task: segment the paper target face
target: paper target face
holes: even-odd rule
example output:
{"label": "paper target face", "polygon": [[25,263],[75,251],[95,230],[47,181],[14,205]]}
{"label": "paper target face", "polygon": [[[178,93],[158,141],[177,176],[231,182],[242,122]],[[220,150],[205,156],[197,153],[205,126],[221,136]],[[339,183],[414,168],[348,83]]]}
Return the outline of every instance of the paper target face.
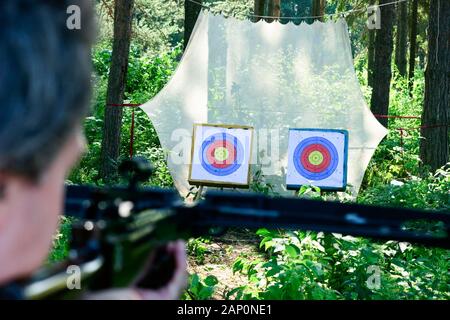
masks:
{"label": "paper target face", "polygon": [[320,129],[290,129],[289,135],[288,154],[288,163],[286,183],[289,189],[296,189],[303,185],[314,185],[326,190],[340,190],[345,188],[347,179],[348,133],[344,130]]}
{"label": "paper target face", "polygon": [[232,186],[237,186],[246,187],[249,183],[249,169],[251,149],[251,143],[253,132],[252,127],[238,126],[206,125],[194,125],[191,166],[190,170],[189,183],[197,185]]}
{"label": "paper target face", "polygon": [[238,170],[242,163],[244,155],[244,149],[242,144],[236,136],[223,132],[225,133],[217,133],[210,136],[202,143],[202,147],[200,151],[200,157],[203,168],[212,175],[219,176],[227,176]]}

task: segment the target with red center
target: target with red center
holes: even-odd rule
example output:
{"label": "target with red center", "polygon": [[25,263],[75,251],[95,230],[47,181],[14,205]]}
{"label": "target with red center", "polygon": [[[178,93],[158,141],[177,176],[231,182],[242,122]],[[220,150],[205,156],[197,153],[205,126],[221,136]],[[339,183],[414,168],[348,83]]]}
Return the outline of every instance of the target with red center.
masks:
{"label": "target with red center", "polygon": [[288,188],[297,188],[302,185],[311,184],[326,189],[341,189],[345,187],[346,183],[347,147],[348,133],[344,130],[322,129],[291,129],[289,139],[287,182]]}
{"label": "target with red center", "polygon": [[226,133],[217,133],[207,138],[202,144],[200,155],[201,163],[204,169],[211,174],[218,176],[225,176],[237,171],[242,163],[243,155],[243,146],[236,136]]}
{"label": "target with red center", "polygon": [[339,157],[336,149],[330,141],[321,137],[311,137],[302,141],[296,148],[294,152],[294,159],[293,159],[296,170],[303,176],[311,180],[322,180],[328,177],[333,173],[337,166]]}
{"label": "target with red center", "polygon": [[248,126],[236,125],[210,124],[194,124],[193,131],[191,157],[191,161],[188,180],[191,185],[198,185],[222,187],[231,187],[248,188],[250,181],[250,163],[253,134],[253,128]]}

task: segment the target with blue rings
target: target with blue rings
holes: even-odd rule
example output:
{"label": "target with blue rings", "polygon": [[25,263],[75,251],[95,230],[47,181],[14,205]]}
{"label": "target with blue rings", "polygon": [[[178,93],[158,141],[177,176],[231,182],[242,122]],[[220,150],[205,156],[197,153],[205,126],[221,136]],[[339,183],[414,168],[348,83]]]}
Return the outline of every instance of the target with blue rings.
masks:
{"label": "target with blue rings", "polygon": [[194,124],[193,129],[191,156],[191,161],[188,181],[191,185],[204,186],[242,188],[248,188],[250,184],[250,165],[253,134],[253,127],[241,125],[227,124]]}
{"label": "target with blue rings", "polygon": [[338,129],[300,128],[289,128],[288,156],[288,161],[286,175],[286,183],[287,189],[292,189],[297,190],[303,186],[308,185],[312,185],[318,187],[322,190],[335,191],[340,191],[345,190],[347,183],[347,171],[348,149],[349,134],[346,130]]}
{"label": "target with blue rings", "polygon": [[200,149],[200,154],[199,154],[202,167],[209,173],[216,176],[227,176],[237,171],[243,162],[244,154],[244,149],[238,138],[228,133],[217,133],[210,136],[204,140]]}
{"label": "target with blue rings", "polygon": [[335,146],[327,139],[322,137],[311,137],[302,141],[295,149],[293,157],[293,161],[295,168],[299,174],[308,179],[313,180],[322,180],[331,176],[338,166],[339,156]]}

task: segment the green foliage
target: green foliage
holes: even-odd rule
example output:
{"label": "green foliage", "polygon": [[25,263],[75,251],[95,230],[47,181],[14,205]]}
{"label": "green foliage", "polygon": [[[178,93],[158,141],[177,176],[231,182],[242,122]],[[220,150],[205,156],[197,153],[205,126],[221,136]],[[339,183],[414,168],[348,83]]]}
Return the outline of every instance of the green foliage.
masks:
{"label": "green foliage", "polygon": [[[93,53],[93,63],[96,75],[94,104],[92,114],[85,119],[85,132],[87,140],[88,150],[78,166],[70,175],[69,181],[75,183],[89,183],[102,184],[99,175],[103,120],[103,116],[106,100],[107,81],[111,56],[111,50],[99,46]],[[132,47],[130,54],[125,99],[125,103],[145,103],[159,92],[170,78],[177,66],[181,50],[179,46],[159,55],[150,56],[137,47]],[[134,155],[140,155],[146,157],[151,161],[156,170],[149,184],[167,187],[173,186],[173,181],[166,164],[167,153],[161,148],[157,134],[146,114],[139,108],[135,108]],[[124,108],[121,136],[120,162],[129,156],[133,108]]]}
{"label": "green foliage", "polygon": [[210,242],[210,240],[205,238],[199,237],[201,238],[198,238],[190,239],[187,244],[187,250],[189,255],[195,258],[197,264],[203,264],[205,260],[205,256],[208,251],[206,244]]}
{"label": "green foliage", "polygon": [[271,184],[266,181],[261,169],[258,169],[253,173],[250,185],[250,189],[254,192],[265,194],[265,195],[274,194],[273,187]]}
{"label": "green foliage", "polygon": [[204,5],[208,6],[210,11],[215,14],[221,14],[227,17],[231,16],[239,19],[243,19],[247,18],[249,14],[253,13],[254,1],[252,0],[204,0],[203,3]]}
{"label": "green foliage", "polygon": [[68,241],[71,229],[71,221],[68,217],[60,216],[60,223],[59,232],[54,236],[53,241],[53,249],[50,254],[47,261],[51,263],[60,261],[66,258],[68,254],[69,248]]}
{"label": "green foliage", "polygon": [[219,281],[216,277],[212,276],[208,276],[203,280],[196,274],[192,274],[194,275],[190,275],[188,289],[182,299],[189,300],[210,300],[215,292],[215,288]]}
{"label": "green foliage", "polygon": [[[260,229],[256,234],[260,239],[259,246],[262,256],[243,255],[233,263],[233,272],[245,275],[250,280],[248,284],[229,289],[224,296],[229,299],[450,299],[449,265],[450,257],[448,251],[389,241],[379,242],[335,234]],[[449,210],[450,168],[431,173],[421,166],[418,156],[420,133],[417,129],[421,119],[391,119],[389,123],[390,133],[377,149],[366,173],[358,201],[360,203],[440,210]],[[175,2],[167,3],[161,0],[138,0],[134,38],[131,48],[125,98],[126,102],[143,103],[155,96],[169,80],[178,64],[181,52],[182,24],[182,5]],[[69,182],[103,184],[98,175],[102,131],[109,67],[111,60],[111,40],[112,24],[106,8],[102,6],[100,14],[101,27],[100,42],[92,54],[95,71],[95,94],[92,113],[85,121],[85,130],[88,142],[87,154],[69,177]],[[161,148],[156,131],[144,112],[138,108],[135,112],[135,136],[134,153],[151,159],[156,171],[149,184],[171,188],[173,182],[166,164],[167,152]],[[395,70],[391,88],[390,115],[421,115],[424,87],[424,73],[419,64],[415,74],[414,87],[410,96],[406,80],[398,76]],[[367,86],[367,61],[366,57],[367,37],[364,27],[366,12],[347,17],[351,33],[352,47],[355,57],[355,69],[367,102],[370,101],[371,88]],[[200,275],[192,274],[184,298],[198,300],[211,299],[217,289],[218,279],[211,275],[201,280]],[[213,12],[243,18],[252,11],[253,1],[203,1]],[[67,241],[71,222],[63,218],[59,235],[54,238],[54,249],[48,259],[52,262],[64,259],[68,251]],[[207,245],[212,240],[199,238],[188,241],[188,253],[198,265],[203,265],[209,252]],[[121,159],[128,158],[132,110],[125,107],[121,137]],[[313,186],[304,186],[297,196],[323,200],[349,201],[349,195],[332,196]],[[252,179],[251,190],[273,196],[273,186],[266,182],[262,172],[255,167]],[[346,1],[335,0],[327,2],[327,10],[347,10],[367,5],[361,0]],[[419,60],[424,61],[424,18],[422,6],[419,10]],[[408,228],[425,228],[435,233],[439,226],[426,223]],[[374,269],[380,272],[380,286],[370,284]],[[221,93],[210,88],[218,101]],[[329,77],[342,76],[329,70]],[[283,63],[288,57],[273,57]],[[336,95],[348,94],[337,90]],[[405,128],[401,134],[396,128]]]}
{"label": "green foliage", "polygon": [[[183,39],[183,17],[184,9],[182,1],[150,0],[135,0],[132,30],[132,42],[141,48],[154,53],[164,52],[169,48],[174,46]],[[114,4],[113,0],[98,1],[96,8],[99,24],[99,43],[111,44],[113,36]]]}
{"label": "green foliage", "polygon": [[[267,253],[267,260],[237,259],[232,270],[247,275],[250,285],[234,288],[227,293],[227,298],[244,299],[446,299],[450,297],[449,291],[448,260],[449,256],[446,250],[417,247],[404,243],[389,241],[385,243],[376,243],[369,240],[339,235],[297,231],[291,232],[271,231],[261,228],[257,233],[261,238],[260,247]],[[371,277],[375,272],[379,272],[379,285],[371,286]]]}
{"label": "green foliage", "polygon": [[322,196],[321,195],[321,189],[318,187],[311,185],[312,186],[304,185],[302,186],[301,186],[298,192],[298,196],[304,198],[308,198],[316,200],[323,200]]}
{"label": "green foliage", "polygon": [[335,299],[339,294],[329,287],[323,268],[329,268],[328,256],[319,253],[325,250],[321,243],[314,238],[316,234],[296,232],[280,232],[261,229],[256,233],[263,238],[259,246],[267,253],[267,260],[256,260],[238,259],[233,266],[233,271],[246,274],[251,285],[232,290],[228,294],[228,298],[235,294],[235,298],[254,299]]}
{"label": "green foliage", "polygon": [[[239,258],[234,264],[233,271],[247,275],[250,285],[237,287],[227,292],[227,298],[244,299],[450,299],[449,259],[450,255],[446,250],[428,248],[390,241],[383,243],[347,236],[298,231],[294,232],[272,231],[261,229],[257,233],[261,238],[260,247],[266,254],[266,259],[260,260]],[[450,210],[450,169],[441,169],[432,174],[421,167],[418,152],[419,130],[409,130],[404,133],[402,145],[399,133],[394,130],[382,143],[376,152],[367,170],[362,190],[357,200],[361,203],[427,209]],[[406,81],[400,78],[393,82],[390,111],[391,115],[420,115],[424,81],[423,71],[418,70],[415,76],[415,85],[412,98],[409,94]],[[299,191],[299,196],[322,200],[330,198],[321,194],[319,188],[312,186],[304,186]],[[390,128],[413,128],[419,125],[420,120],[410,119],[396,119],[390,122]],[[380,286],[371,289],[369,285],[373,269],[380,271]],[[436,233],[438,226],[425,222],[420,225],[408,226],[413,228],[422,227]]]}
{"label": "green foliage", "polygon": [[[450,168],[445,169],[441,168],[433,174],[429,173],[423,177],[413,176],[403,179],[403,181],[397,180],[393,180],[387,184],[379,184],[369,189],[363,191],[359,196],[359,201],[363,203],[396,206],[423,209],[450,210]],[[389,170],[387,173],[393,174]]]}
{"label": "green foliage", "polygon": [[[247,275],[250,284],[233,288],[226,293],[226,297],[233,299],[450,299],[449,263],[450,256],[447,250],[427,248],[389,241],[384,243],[335,234],[327,234],[301,231],[289,232],[261,229],[256,233],[261,237],[260,248],[266,255],[265,259],[240,258],[234,262],[233,271]],[[420,134],[417,128],[420,124],[420,119],[394,119],[389,121],[390,133],[377,150],[367,170],[361,192],[357,200],[361,203],[389,206],[442,210],[450,210],[450,169],[441,169],[433,173],[421,166],[418,154]],[[416,70],[415,83],[411,96],[408,89],[406,80],[394,74],[391,93],[390,114],[420,116],[423,97],[424,75],[422,70]],[[305,186],[299,190],[299,196],[322,200],[333,200],[330,196],[321,194],[319,187]],[[404,227],[425,229],[431,232],[440,232],[440,226],[429,222],[424,222]],[[356,64],[357,73],[361,83],[366,84],[365,64],[360,64],[358,58]],[[374,271],[379,272],[380,286],[370,286]],[[370,96],[370,88],[363,87],[366,98]],[[401,136],[396,128],[406,128]],[[344,196],[341,201],[349,200]]]}
{"label": "green foliage", "polygon": [[[384,139],[377,149],[371,162],[366,172],[365,178],[363,182],[363,189],[366,188],[389,184],[392,180],[413,179],[418,176],[426,174],[428,170],[420,165],[419,152],[420,130],[419,131],[420,119],[389,119],[389,125],[390,131],[386,139]],[[402,116],[406,115],[420,117],[423,99],[424,87],[424,74],[422,70],[416,70],[414,81],[415,84],[412,92],[412,96],[410,96],[406,79],[398,76],[396,72],[394,74],[395,81],[392,83],[389,115]],[[399,128],[402,128],[401,133]]]}

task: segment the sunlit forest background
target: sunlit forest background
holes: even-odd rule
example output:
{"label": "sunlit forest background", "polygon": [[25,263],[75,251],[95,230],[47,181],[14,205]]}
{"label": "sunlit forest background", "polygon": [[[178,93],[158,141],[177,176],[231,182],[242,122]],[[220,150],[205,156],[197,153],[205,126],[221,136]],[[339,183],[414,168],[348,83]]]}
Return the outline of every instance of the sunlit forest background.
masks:
{"label": "sunlit forest background", "polygon": [[[190,281],[183,299],[450,299],[449,250],[428,248],[392,241],[378,242],[363,238],[305,231],[259,230],[231,229],[224,236],[192,239],[188,243]],[[403,2],[406,10],[399,4],[391,6],[396,14],[392,29],[393,52],[391,64],[386,63],[393,73],[390,83],[388,114],[394,116],[414,116],[418,118],[394,118],[386,120],[390,133],[381,143],[367,170],[357,203],[448,211],[450,207],[450,168],[444,164],[438,167],[422,162],[420,155],[422,133],[420,129],[424,103],[431,0],[411,1]],[[134,4],[124,103],[142,104],[149,100],[162,89],[176,69],[184,50],[185,2],[172,0],[136,0]],[[104,185],[106,181],[102,175],[102,129],[105,124],[105,111],[114,37],[114,0],[96,1],[99,28],[98,41],[92,52],[95,92],[92,102],[92,114],[84,121],[88,142],[88,151],[69,179],[71,183]],[[123,108],[118,162],[129,157],[130,137],[133,109],[135,113],[134,154],[150,158],[156,170],[149,184],[161,187],[173,187],[173,182],[166,164],[166,153],[161,147],[157,135],[145,113],[139,108]],[[376,45],[374,32],[366,28],[367,10],[360,10],[345,14],[351,38],[355,69],[368,105],[371,105],[373,86],[373,50]],[[213,13],[244,19],[255,12],[255,0],[204,0],[203,5]],[[313,0],[280,0],[280,17],[313,15]],[[377,1],[350,0],[328,0],[323,2],[322,13],[326,14],[364,8]],[[55,239],[55,247],[49,259],[56,262],[65,257],[68,251],[67,235],[71,224],[63,221],[61,232]],[[327,200],[320,191],[311,186],[300,189],[299,196]],[[381,282],[376,287],[368,285],[374,265],[381,271]],[[270,185],[255,183],[251,186],[254,191],[271,194]],[[416,31],[412,56],[411,47],[413,25]],[[429,232],[434,232],[434,226],[428,224]],[[350,201],[344,195],[340,201]],[[334,18],[325,16],[324,21]]]}

